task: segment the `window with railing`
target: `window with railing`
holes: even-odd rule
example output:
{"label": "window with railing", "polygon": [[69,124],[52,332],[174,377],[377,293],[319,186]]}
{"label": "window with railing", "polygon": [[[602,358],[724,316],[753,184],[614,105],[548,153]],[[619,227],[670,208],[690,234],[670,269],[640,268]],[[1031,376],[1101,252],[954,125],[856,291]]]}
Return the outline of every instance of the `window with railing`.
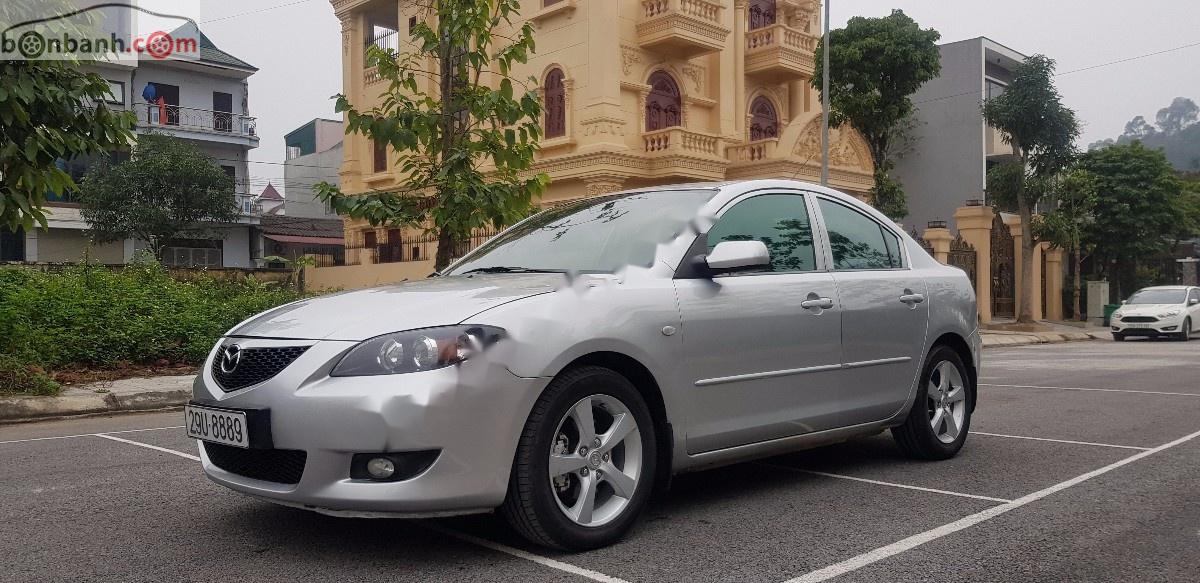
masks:
{"label": "window with railing", "polygon": [[682,125],[682,96],[678,85],[670,75],[663,71],[656,71],[649,77],[649,83],[651,87],[646,100],[646,124],[645,131],[650,132]]}
{"label": "window with railing", "polygon": [[365,43],[366,46],[375,46],[381,49],[395,51],[399,51],[399,41],[398,30],[378,24],[374,24],[371,28],[371,32]]}

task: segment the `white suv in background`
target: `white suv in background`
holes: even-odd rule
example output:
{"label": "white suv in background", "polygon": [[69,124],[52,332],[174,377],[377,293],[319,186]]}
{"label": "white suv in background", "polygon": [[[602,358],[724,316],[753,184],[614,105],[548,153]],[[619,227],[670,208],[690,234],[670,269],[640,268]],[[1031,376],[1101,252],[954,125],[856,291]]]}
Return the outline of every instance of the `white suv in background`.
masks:
{"label": "white suv in background", "polygon": [[1141,289],[1132,295],[1113,315],[1111,322],[1111,330],[1114,340],[1122,341],[1128,336],[1163,336],[1185,341],[1195,332],[1200,330],[1200,287],[1190,286],[1155,286]]}

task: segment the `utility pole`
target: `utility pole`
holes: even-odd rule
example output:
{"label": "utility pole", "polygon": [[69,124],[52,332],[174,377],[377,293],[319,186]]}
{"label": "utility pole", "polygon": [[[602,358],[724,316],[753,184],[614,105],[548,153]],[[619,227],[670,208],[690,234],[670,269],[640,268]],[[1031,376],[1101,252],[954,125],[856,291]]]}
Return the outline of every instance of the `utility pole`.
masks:
{"label": "utility pole", "polygon": [[829,178],[829,130],[830,108],[829,82],[830,52],[830,4],[832,0],[825,0],[824,15],[823,49],[822,54],[823,58],[822,79],[822,153],[821,186],[828,186]]}

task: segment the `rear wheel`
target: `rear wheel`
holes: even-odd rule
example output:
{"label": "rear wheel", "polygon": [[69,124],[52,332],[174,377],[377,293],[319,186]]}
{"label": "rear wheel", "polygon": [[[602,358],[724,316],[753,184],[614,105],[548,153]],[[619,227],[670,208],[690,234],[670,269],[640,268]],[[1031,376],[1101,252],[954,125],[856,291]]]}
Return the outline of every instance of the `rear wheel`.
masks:
{"label": "rear wheel", "polygon": [[971,383],[964,364],[956,351],[946,346],[937,346],[931,352],[925,364],[917,391],[916,399],[904,424],[892,429],[893,436],[905,454],[916,459],[939,460],[955,456],[965,442],[969,428],[975,388]]}
{"label": "rear wheel", "polygon": [[534,543],[567,550],[586,550],[608,545],[620,539],[632,526],[648,500],[655,474],[656,460],[655,432],[650,412],[639,392],[626,377],[604,367],[586,366],[567,371],[554,379],[535,405],[522,434],[515,457],[507,497],[500,511],[515,530]]}

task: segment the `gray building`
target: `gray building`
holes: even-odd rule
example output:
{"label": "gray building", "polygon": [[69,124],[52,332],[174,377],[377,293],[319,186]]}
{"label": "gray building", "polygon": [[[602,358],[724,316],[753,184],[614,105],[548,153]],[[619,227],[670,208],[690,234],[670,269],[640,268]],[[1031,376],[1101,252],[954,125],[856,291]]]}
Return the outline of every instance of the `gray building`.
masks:
{"label": "gray building", "polygon": [[285,197],[284,215],[290,217],[317,218],[337,218],[337,214],[327,205],[316,199],[312,189],[314,185],[323,181],[335,185],[340,185],[338,173],[342,160],[343,125],[341,121],[317,118],[284,135],[286,150],[284,173]]}
{"label": "gray building", "polygon": [[913,97],[917,110],[911,151],[899,160],[894,175],[904,185],[910,215],[903,220],[905,227],[922,231],[930,221],[948,221],[951,228],[954,211],[970,199],[986,199],[986,174],[989,167],[1012,156],[1012,148],[1003,143],[999,132],[987,126],[980,110],[985,99],[1001,94],[1011,81],[1013,70],[1026,56],[984,37],[940,45],[942,71],[939,77],[926,83]]}

